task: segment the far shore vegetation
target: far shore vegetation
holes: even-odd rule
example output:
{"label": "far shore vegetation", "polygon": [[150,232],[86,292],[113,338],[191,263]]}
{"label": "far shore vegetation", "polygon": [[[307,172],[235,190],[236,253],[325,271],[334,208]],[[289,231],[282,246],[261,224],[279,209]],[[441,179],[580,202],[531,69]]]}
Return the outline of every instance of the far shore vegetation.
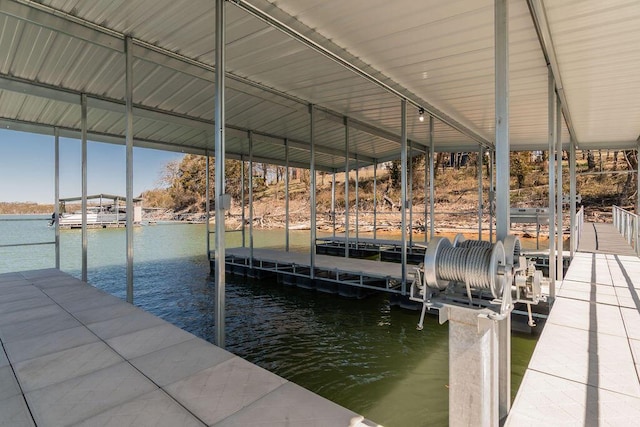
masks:
{"label": "far shore vegetation", "polygon": [[[589,220],[598,221],[607,220],[612,204],[633,209],[636,198],[636,185],[637,157],[635,151],[591,150],[577,152],[577,191],[581,196]],[[435,210],[444,221],[454,223],[477,222],[478,202],[478,166],[483,168],[483,205],[486,214],[489,206],[489,173],[488,156],[478,160],[478,152],[465,153],[437,153],[435,175]],[[168,219],[202,217],[206,207],[206,195],[205,157],[185,154],[184,159],[168,163],[162,171],[159,187],[141,193],[144,208],[154,208]],[[545,151],[528,151],[511,153],[511,207],[545,207],[548,203],[548,163]],[[275,228],[283,226],[285,207],[285,167],[260,163],[253,163],[254,220],[257,226]],[[393,161],[379,166],[376,175],[376,210],[379,214],[378,221],[392,228],[399,224],[401,162]],[[372,166],[358,171],[358,207],[355,198],[356,171],[349,172],[349,211],[361,215],[360,226],[368,227],[374,203],[374,174]],[[289,196],[292,223],[309,222],[309,170],[290,168],[289,173]],[[414,207],[414,227],[424,226],[425,207],[428,203],[429,184],[425,176],[425,156],[417,156],[410,160],[408,167],[413,188],[411,200]],[[243,163],[235,160],[226,160],[226,192],[232,196],[232,207],[228,215],[232,227],[242,217],[241,200],[243,192],[241,181]],[[316,201],[320,228],[332,221],[331,210],[332,174],[318,172]],[[52,214],[53,204],[2,201],[0,205],[0,214]],[[345,205],[345,173],[336,173],[335,209],[338,227],[344,227],[343,221]],[[563,168],[563,193],[569,194],[568,151],[562,154]],[[245,206],[249,200],[249,165],[244,162],[244,188]],[[214,169],[210,168],[210,195],[214,194]],[[66,206],[67,212],[80,209],[80,204]],[[250,216],[245,208],[245,221]],[[213,199],[209,201],[212,209],[215,203]]]}

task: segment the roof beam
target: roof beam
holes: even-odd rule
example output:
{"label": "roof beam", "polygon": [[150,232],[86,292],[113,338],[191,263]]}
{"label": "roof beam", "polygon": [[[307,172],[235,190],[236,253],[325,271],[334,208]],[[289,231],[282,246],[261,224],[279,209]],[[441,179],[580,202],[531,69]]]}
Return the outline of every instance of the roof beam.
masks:
{"label": "roof beam", "polygon": [[[0,90],[18,93],[30,96],[34,96],[61,102],[72,104],[79,104],[81,92],[60,88],[55,86],[32,82],[1,74],[0,75]],[[163,111],[140,105],[134,105],[134,114],[135,116],[197,129],[210,130],[213,126],[213,121],[181,115],[176,113]],[[112,99],[91,94],[87,94],[88,101],[88,105],[92,108],[124,114],[125,101],[121,100]]]}
{"label": "roof beam", "polygon": [[[359,130],[373,136],[379,137],[400,144],[400,135],[372,126],[359,120],[343,116],[333,111],[319,107],[315,108],[319,114],[318,117],[331,121],[340,123],[344,123],[345,119],[347,119],[350,128]],[[423,144],[412,140],[408,140],[412,145],[413,149],[424,153],[427,151],[427,147]]]}
{"label": "roof beam", "polygon": [[[488,148],[493,148],[493,143],[486,138],[424,100],[415,97],[408,93],[404,93],[379,79],[350,61],[337,54],[308,37],[292,27],[286,24],[272,15],[251,4],[245,0],[232,0],[230,2],[263,22],[275,28],[329,59],[351,71],[357,75],[385,90],[401,99],[404,99],[418,108],[422,107],[432,116],[484,146]],[[290,19],[295,20],[295,18],[287,15]]]}
{"label": "roof beam", "polygon": [[[5,14],[94,44],[124,53],[124,43],[125,35],[55,9],[30,0],[0,0],[0,14]],[[134,46],[134,58],[148,61],[209,82],[214,83],[214,75],[215,67],[161,47],[149,43],[140,39],[132,38],[132,42]],[[249,86],[299,104],[302,108],[308,109],[308,101],[237,75],[227,72],[225,77],[234,82]],[[378,137],[399,143],[400,137],[388,131],[370,124],[355,119],[349,118],[354,128]],[[321,110],[333,117],[337,117],[340,122],[345,116],[330,109],[318,106]],[[424,148],[424,144],[413,141],[414,146]]]}
{"label": "roof beam", "polygon": [[[31,96],[35,96],[56,101],[78,105],[81,93],[39,83],[33,83],[0,74],[0,90],[4,90]],[[214,129],[214,121],[173,113],[135,104],[133,109],[135,117],[175,124],[181,126],[208,131]],[[292,139],[282,136],[227,124],[228,129],[246,133],[250,130],[257,136],[269,138],[284,143],[285,139],[289,142],[290,147],[305,151],[309,151],[309,142],[301,140]],[[125,105],[124,101],[95,96],[87,95],[88,107],[123,114]],[[315,149],[319,153],[335,155],[337,150],[321,145],[316,145]],[[373,164],[375,159],[358,153],[357,157],[362,161]],[[355,159],[357,153],[349,153],[350,157]]]}
{"label": "roof beam", "polygon": [[[168,67],[173,69],[213,83],[215,67],[199,62],[138,40],[132,40],[136,46],[135,57]],[[240,76],[227,72],[225,77],[234,82],[257,89],[299,104],[304,109],[308,109],[308,102],[302,99],[270,87],[261,84]],[[400,136],[386,130],[353,118],[349,117],[349,121],[352,127],[374,136],[389,140],[400,144]],[[325,118],[340,122],[344,121],[344,115],[325,107],[317,106],[316,110],[323,113]],[[416,148],[426,152],[425,145],[416,141],[412,141]]]}
{"label": "roof beam", "polygon": [[[284,138],[280,136],[259,131],[251,130],[255,140],[257,139],[265,143],[278,146],[283,146],[287,145],[291,148],[303,151],[309,151],[309,143],[305,141],[291,138]],[[232,131],[235,137],[248,138],[249,129],[237,126],[227,124],[227,129]],[[336,154],[336,150],[330,147],[316,144],[314,148],[317,153],[325,154],[343,157],[342,153]],[[352,152],[348,153],[350,159],[360,159],[364,163],[373,164],[377,159]]]}
{"label": "roof beam", "polygon": [[4,90],[9,92],[18,93],[29,96],[33,96],[73,104],[80,104],[80,94],[72,91],[52,86],[32,83],[24,80],[2,74],[0,74],[0,90]]}
{"label": "roof beam", "polygon": [[557,59],[545,8],[541,0],[527,0],[532,20],[537,33],[543,54],[547,63],[551,70],[555,82],[557,94],[561,102],[564,119],[571,139],[574,143],[578,143],[570,113],[563,85],[560,71]]}
{"label": "roof beam", "polygon": [[[162,150],[186,154],[207,155],[208,150],[199,147],[189,146],[185,146],[173,143],[139,138],[135,137],[134,142],[136,147]],[[49,135],[53,135],[54,126],[50,125],[19,121],[14,119],[4,118],[0,118],[0,128],[4,129]],[[88,139],[91,141],[121,145],[125,145],[125,139],[124,135],[118,135],[99,132],[88,131]],[[61,137],[79,139],[81,130],[67,127],[58,127]],[[284,161],[280,159],[254,156],[254,161],[264,163],[284,165]],[[240,160],[247,157],[244,154],[228,150],[225,154],[227,158],[231,159]],[[309,167],[308,163],[294,162],[290,161],[289,166],[304,169]],[[333,172],[335,169],[328,166],[321,166],[317,165],[315,169],[326,172]]]}
{"label": "roof beam", "polygon": [[25,0],[0,0],[0,14],[10,16],[69,36],[75,38],[79,38],[88,42],[102,47],[120,52],[124,52],[124,36],[116,32],[94,24],[36,2]]}

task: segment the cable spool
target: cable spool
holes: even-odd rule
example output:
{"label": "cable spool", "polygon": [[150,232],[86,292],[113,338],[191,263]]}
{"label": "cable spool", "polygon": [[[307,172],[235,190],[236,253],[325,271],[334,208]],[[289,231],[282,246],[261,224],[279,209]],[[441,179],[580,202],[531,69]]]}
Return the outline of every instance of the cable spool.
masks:
{"label": "cable spool", "polygon": [[512,266],[515,268],[519,268],[519,264],[521,252],[521,246],[519,237],[512,235],[508,235],[504,240],[504,247],[506,255],[506,260],[507,264]]}
{"label": "cable spool", "polygon": [[[427,286],[440,290],[445,290],[451,281],[465,283],[469,287],[477,289],[489,289],[495,299],[501,297],[507,281],[505,275],[498,269],[506,264],[505,251],[503,244],[499,242],[488,247],[472,243],[467,247],[453,247],[447,238],[436,237],[429,243],[424,262],[425,279]],[[461,244],[474,241],[455,242]]]}
{"label": "cable spool", "polygon": [[451,247],[451,243],[447,238],[441,237],[436,237],[431,239],[427,247],[424,260],[424,272],[425,282],[429,287],[434,289],[443,290],[447,288],[449,284],[449,280],[445,280],[438,277],[438,255],[442,249]]}
{"label": "cable spool", "polygon": [[[508,235],[504,240],[504,247],[506,258],[506,263],[516,268],[519,268],[519,258],[521,254],[521,244],[518,236],[512,235]],[[462,234],[460,232],[454,237],[453,246],[464,248],[477,247],[490,248],[494,245],[489,241],[477,240],[466,240]]]}
{"label": "cable spool", "polygon": [[494,245],[489,241],[477,240],[467,240],[460,232],[454,237],[453,246],[458,247],[464,248],[477,247],[490,248]]}

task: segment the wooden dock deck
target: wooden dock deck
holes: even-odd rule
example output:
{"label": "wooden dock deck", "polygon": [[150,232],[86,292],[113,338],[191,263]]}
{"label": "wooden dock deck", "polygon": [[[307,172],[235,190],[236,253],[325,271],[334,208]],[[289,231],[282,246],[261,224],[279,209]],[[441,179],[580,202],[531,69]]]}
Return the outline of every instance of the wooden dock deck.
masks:
{"label": "wooden dock deck", "polygon": [[[213,426],[282,425],[347,426],[360,418],[357,414],[190,334],[158,318],[55,269],[0,274],[0,425],[5,426],[96,426]],[[376,425],[365,420],[355,426]]]}
{"label": "wooden dock deck", "polygon": [[602,223],[584,223],[583,230],[578,249],[579,252],[613,254],[629,256],[636,256],[631,246],[627,243],[623,237],[615,228],[612,224]]}
{"label": "wooden dock deck", "polygon": [[558,295],[532,357],[507,420],[506,426],[574,425],[579,426],[624,426],[637,425],[640,415],[640,260],[619,233],[609,224],[585,224],[584,229],[586,233],[563,281],[559,286]]}

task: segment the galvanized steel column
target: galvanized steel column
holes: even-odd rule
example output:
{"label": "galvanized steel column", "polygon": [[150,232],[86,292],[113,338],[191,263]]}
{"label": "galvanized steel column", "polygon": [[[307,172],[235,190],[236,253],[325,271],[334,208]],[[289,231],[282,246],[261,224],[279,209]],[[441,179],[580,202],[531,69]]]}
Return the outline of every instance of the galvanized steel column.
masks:
{"label": "galvanized steel column", "polygon": [[357,153],[355,156],[356,167],[355,170],[355,235],[356,247],[357,249],[359,238],[359,163]]}
{"label": "galvanized steel column", "polygon": [[[637,169],[636,174],[636,187],[637,197],[635,211],[635,215],[640,215],[640,140],[639,138],[636,150]],[[635,251],[638,256],[640,256],[640,242],[639,244],[640,236],[640,226],[638,223],[640,217],[636,218],[635,241],[636,239]]]}
{"label": "galvanized steel column", "polygon": [[344,117],[345,135],[345,257],[348,258],[349,256],[349,225],[350,221],[349,216],[349,129],[348,118]]}
{"label": "galvanized steel column", "polygon": [[435,190],[434,186],[435,176],[435,152],[434,129],[434,120],[433,116],[429,116],[429,194],[430,192],[429,198],[430,206],[429,210],[430,222],[430,238],[433,238],[435,233]]}
{"label": "galvanized steel column", "polygon": [[209,151],[205,150],[205,211],[205,222],[206,242],[206,246],[207,256],[209,260],[211,259],[210,240],[211,231],[210,230],[210,176],[210,158]]}
{"label": "galvanized steel column", "polygon": [[428,219],[427,192],[428,174],[428,164],[430,155],[429,150],[426,150],[424,160],[424,184],[423,188],[424,196],[424,242],[427,243],[428,241],[427,225]]}
{"label": "galvanized steel column", "polygon": [[[125,95],[126,107],[126,237],[127,271],[126,276],[127,283],[126,300],[133,305],[133,257],[134,253],[133,238],[133,220],[134,216],[133,195],[133,93],[133,46],[131,37],[127,36],[125,39],[125,47],[126,91]],[[116,212],[119,210],[116,205]]]}
{"label": "galvanized steel column", "polygon": [[562,153],[562,108],[559,97],[556,97],[556,136],[557,174],[557,189],[556,193],[557,201],[556,205],[557,213],[557,251],[558,251],[556,272],[557,280],[562,280],[563,274],[563,206]]}
{"label": "galvanized steel column", "polygon": [[290,245],[290,235],[289,224],[290,220],[289,215],[289,176],[290,172],[289,167],[289,147],[288,140],[285,139],[285,167],[286,171],[285,176],[285,249],[288,253]]}
{"label": "galvanized steel column", "polygon": [[86,94],[81,94],[81,164],[81,208],[82,212],[81,217],[81,242],[82,248],[81,271],[81,281],[88,282],[87,265],[87,248],[88,244],[87,235],[87,99]]}
{"label": "galvanized steel column", "polygon": [[509,95],[508,78],[509,74],[508,51],[508,4],[506,0],[495,0],[495,116],[496,173],[496,234],[498,240],[504,240],[509,232],[510,225],[509,221],[510,209],[510,161],[509,156],[510,152],[509,141]]}
{"label": "galvanized steel column", "polygon": [[335,239],[336,229],[336,217],[335,213],[336,191],[336,174],[335,169],[332,173],[332,177],[331,198],[331,207],[332,229],[332,235]]}
{"label": "galvanized steel column", "polygon": [[241,207],[242,211],[241,215],[242,231],[241,229],[242,239],[242,248],[246,247],[246,229],[245,206],[245,166],[244,155],[241,155]]}
{"label": "galvanized steel column", "polygon": [[407,137],[406,114],[406,99],[402,99],[401,102],[401,232],[401,266],[402,288],[401,286],[402,295],[406,295],[406,271],[407,267],[406,263],[407,259],[407,241],[406,218],[407,192]]}
{"label": "galvanized steel column", "polygon": [[249,151],[249,224],[249,242],[250,256],[249,262],[250,268],[253,268],[254,248],[253,223],[254,223],[253,196],[253,133],[250,131],[248,131]]}
{"label": "galvanized steel column", "polygon": [[59,190],[60,184],[59,175],[60,171],[59,140],[59,128],[55,127],[54,131],[54,195],[55,203],[54,207],[55,247],[55,268],[60,269],[60,227],[59,225],[60,219],[59,202],[60,204],[59,195]]}
{"label": "galvanized steel column", "polygon": [[409,205],[409,247],[413,247],[413,162],[413,158],[412,145],[410,140],[408,143],[409,154],[408,159],[408,182],[408,189],[409,197],[408,195]]}
{"label": "galvanized steel column", "polygon": [[310,222],[310,279],[314,281],[315,275],[315,255],[316,233],[316,186],[315,153],[315,113],[314,115],[315,108],[311,103],[309,106],[310,122],[310,185],[311,189],[310,194],[311,215]]}
{"label": "galvanized steel column", "polygon": [[225,0],[216,0],[215,13],[215,155],[215,257],[216,322],[216,344],[223,349],[225,345],[225,251],[225,222],[223,200],[225,192],[224,180],[225,176],[225,75],[226,66],[225,61]]}
{"label": "galvanized steel column", "polygon": [[[503,242],[509,233],[510,225],[510,158],[509,135],[509,88],[508,84],[509,74],[508,50],[509,32],[508,17],[509,19],[508,0],[495,0],[495,16],[494,20],[495,34],[495,59],[496,145],[496,190],[497,194],[496,213],[496,239]],[[498,336],[499,358],[498,362],[499,374],[499,391],[498,414],[500,419],[506,417],[510,409],[511,399],[511,318],[508,314],[505,319],[498,322]]]}
{"label": "galvanized steel column", "polygon": [[373,176],[374,180],[373,185],[373,239],[376,239],[377,229],[377,160],[374,160],[374,166]]}
{"label": "galvanized steel column", "polygon": [[483,146],[480,145],[479,148],[477,165],[478,189],[478,240],[482,240],[482,227],[483,205],[483,184],[482,180],[483,178],[482,173],[483,159],[484,153]]}
{"label": "galvanized steel column", "polygon": [[549,186],[549,205],[548,209],[549,221],[549,272],[548,276],[550,281],[549,288],[549,294],[552,303],[555,296],[556,260],[555,233],[555,153],[555,84],[551,68],[549,66],[548,73],[548,132],[549,142],[548,164]]}
{"label": "galvanized steel column", "polygon": [[570,254],[572,260],[576,250],[576,239],[577,239],[575,227],[576,227],[576,148],[574,142],[570,141],[569,167],[570,185]]}
{"label": "galvanized steel column", "polygon": [[495,194],[496,190],[495,185],[495,149],[489,150],[490,156],[490,175],[489,198],[489,214],[490,218],[489,229],[489,241],[493,244],[495,235],[494,234],[495,210]]}
{"label": "galvanized steel column", "polygon": [[636,215],[640,215],[640,140],[639,138],[638,143],[636,150],[637,169],[636,174],[636,190],[637,196],[635,212]]}

